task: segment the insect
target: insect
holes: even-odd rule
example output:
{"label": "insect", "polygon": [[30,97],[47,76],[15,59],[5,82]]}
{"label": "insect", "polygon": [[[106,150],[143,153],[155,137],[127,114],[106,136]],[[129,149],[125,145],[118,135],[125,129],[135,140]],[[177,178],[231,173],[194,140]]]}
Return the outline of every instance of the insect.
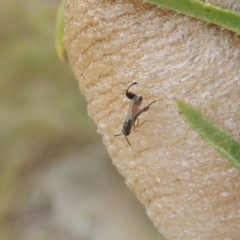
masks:
{"label": "insect", "polygon": [[[135,127],[138,127],[144,123],[143,121],[143,123],[139,125],[139,122],[138,117],[144,112],[148,111],[148,110],[152,104],[156,102],[157,101],[154,101],[149,104],[141,109],[140,110],[140,106],[142,102],[142,96],[139,96],[129,91],[130,87],[136,84],[137,84],[137,82],[133,82],[127,89],[126,91],[126,95],[131,101],[128,112],[127,116],[123,124],[122,132],[123,133],[114,135],[115,136],[117,136],[124,135],[129,145],[131,145],[127,137],[129,135],[130,135],[132,127],[135,129]],[[137,122],[136,126],[135,123],[135,122]]]}

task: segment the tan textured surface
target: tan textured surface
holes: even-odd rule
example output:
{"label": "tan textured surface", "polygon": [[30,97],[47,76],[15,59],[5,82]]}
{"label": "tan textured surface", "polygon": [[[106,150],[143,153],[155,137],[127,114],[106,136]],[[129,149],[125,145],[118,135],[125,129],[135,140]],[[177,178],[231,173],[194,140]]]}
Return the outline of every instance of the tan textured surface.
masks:
{"label": "tan textured surface", "polygon": [[[240,233],[240,173],[210,147],[194,132],[186,125],[176,111],[175,98],[183,100],[198,108],[202,113],[240,141],[240,73],[239,69],[240,57],[240,40],[232,33],[221,30],[210,24],[143,4],[139,1],[109,0],[70,0],[65,15],[65,43],[71,65],[89,104],[88,109],[96,124],[114,164],[126,180],[127,185],[134,191],[141,202],[145,205],[147,213],[161,233],[168,239],[239,239]],[[150,120],[139,129],[139,133],[133,133],[128,137],[133,146],[129,147],[123,136],[116,137],[112,135],[119,133],[128,108],[129,102],[124,95],[125,88],[134,81],[140,83],[131,89],[143,97],[143,105],[157,99],[149,111],[140,117],[140,121]]]}
{"label": "tan textured surface", "polygon": [[238,0],[226,0],[228,1],[220,0],[201,0],[201,1],[215,5],[221,7],[225,9],[227,9],[238,12],[240,11],[240,1]]}

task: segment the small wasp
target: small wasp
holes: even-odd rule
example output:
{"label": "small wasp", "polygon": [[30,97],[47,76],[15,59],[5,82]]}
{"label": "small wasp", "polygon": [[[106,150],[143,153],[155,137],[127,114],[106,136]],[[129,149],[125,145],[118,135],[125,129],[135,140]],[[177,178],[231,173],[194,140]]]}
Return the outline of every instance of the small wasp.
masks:
{"label": "small wasp", "polygon": [[[154,101],[149,104],[141,109],[140,110],[140,106],[142,102],[142,96],[139,96],[129,91],[130,87],[136,84],[137,84],[137,82],[133,82],[127,89],[126,91],[126,95],[131,101],[128,112],[127,116],[123,124],[122,134],[113,135],[116,136],[124,135],[129,145],[131,145],[127,137],[129,135],[130,135],[132,127],[135,129],[136,128],[134,127],[138,127],[144,123],[143,121],[143,123],[139,125],[138,117],[144,112],[148,111],[148,110],[152,104],[156,102],[157,101]],[[136,126],[135,125],[135,124],[136,120],[137,122]]]}

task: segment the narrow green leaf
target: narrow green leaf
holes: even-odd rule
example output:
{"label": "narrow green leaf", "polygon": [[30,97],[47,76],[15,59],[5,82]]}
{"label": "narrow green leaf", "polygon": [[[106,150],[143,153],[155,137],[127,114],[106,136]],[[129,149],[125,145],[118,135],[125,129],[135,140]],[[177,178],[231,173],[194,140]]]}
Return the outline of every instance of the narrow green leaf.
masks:
{"label": "narrow green leaf", "polygon": [[235,139],[205,118],[201,113],[189,105],[181,101],[177,101],[177,106],[184,120],[188,123],[190,127],[194,130],[207,142],[224,157],[235,167],[240,170],[240,143],[235,140]]}
{"label": "narrow green leaf", "polygon": [[67,59],[66,52],[63,41],[64,34],[63,17],[64,12],[66,4],[66,0],[62,0],[58,9],[56,24],[56,46],[57,54],[59,58],[59,59],[63,61]]}
{"label": "narrow green leaf", "polygon": [[195,18],[203,20],[207,22],[215,24],[225,29],[228,29],[234,32],[239,35],[240,33],[240,15],[236,12],[228,10],[197,0],[143,0],[146,2],[155,4],[161,7],[175,11]]}

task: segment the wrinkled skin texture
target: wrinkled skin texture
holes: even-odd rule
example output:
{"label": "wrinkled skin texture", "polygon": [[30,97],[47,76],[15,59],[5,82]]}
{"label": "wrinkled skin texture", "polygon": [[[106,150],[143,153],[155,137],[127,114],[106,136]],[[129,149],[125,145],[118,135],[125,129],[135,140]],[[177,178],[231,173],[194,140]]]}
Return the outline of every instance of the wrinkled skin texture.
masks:
{"label": "wrinkled skin texture", "polygon": [[[68,53],[69,61],[79,82],[81,91],[86,95],[89,113],[96,123],[113,163],[124,177],[129,188],[133,190],[146,209],[147,214],[162,234],[168,239],[239,239],[240,233],[240,173],[206,143],[183,121],[176,108],[176,99],[180,99],[194,106],[213,122],[240,141],[240,73],[239,69],[240,57],[240,40],[234,34],[198,20],[154,7],[136,0],[70,0],[67,6],[65,16],[65,46]],[[135,93],[143,96],[142,107],[155,100],[149,111],[139,116],[140,123],[147,120],[136,132],[132,132],[128,139],[133,145],[129,146],[124,136],[113,137],[121,132],[122,124],[126,116],[130,102],[125,95],[126,88],[134,81],[139,83],[130,89]]]}

